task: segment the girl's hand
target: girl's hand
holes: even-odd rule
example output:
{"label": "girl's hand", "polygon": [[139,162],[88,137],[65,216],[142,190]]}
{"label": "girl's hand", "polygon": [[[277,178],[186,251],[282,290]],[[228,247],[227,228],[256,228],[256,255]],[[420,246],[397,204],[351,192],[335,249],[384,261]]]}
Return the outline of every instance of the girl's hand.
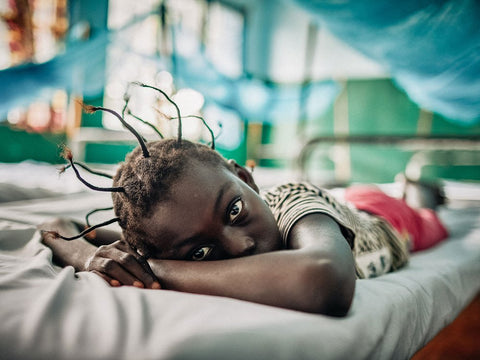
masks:
{"label": "girl's hand", "polygon": [[103,278],[112,286],[128,285],[142,288],[161,289],[158,279],[154,276],[152,271],[146,260],[138,254],[125,241],[119,240],[111,244],[100,246],[91,257],[89,257],[85,263],[85,270],[93,272]]}

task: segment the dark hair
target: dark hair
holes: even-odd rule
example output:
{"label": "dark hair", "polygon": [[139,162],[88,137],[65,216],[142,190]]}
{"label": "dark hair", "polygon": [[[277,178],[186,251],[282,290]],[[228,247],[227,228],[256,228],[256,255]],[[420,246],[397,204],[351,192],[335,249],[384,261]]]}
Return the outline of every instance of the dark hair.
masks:
{"label": "dark hair", "polygon": [[113,192],[112,195],[115,214],[122,229],[125,239],[135,248],[147,255],[153,251],[153,246],[147,237],[140,220],[151,216],[153,207],[159,203],[168,199],[170,195],[170,189],[173,183],[181,176],[183,171],[188,167],[192,160],[196,160],[207,165],[229,167],[228,163],[219,153],[208,146],[183,139],[181,143],[174,139],[164,139],[146,144],[150,157],[144,157],[140,146],[133,150],[126,158],[117,171],[113,179],[113,186],[123,188],[125,192]]}
{"label": "dark hair", "polygon": [[[215,150],[215,138],[214,133],[202,117],[194,115],[185,116],[200,119],[210,132],[211,138],[210,146],[192,142],[182,139],[182,118],[179,107],[163,90],[146,84],[135,82],[128,84],[152,89],[161,93],[175,108],[178,116],[170,119],[178,119],[177,139],[165,139],[155,126],[146,122],[132,113],[128,107],[130,96],[127,91],[124,96],[125,104],[121,115],[115,111],[107,108],[82,104],[83,109],[88,113],[99,111],[110,113],[118,119],[138,140],[139,146],[126,156],[125,162],[121,164],[114,176],[93,170],[81,163],[74,161],[72,152],[65,146],[62,155],[70,164],[60,169],[60,173],[71,167],[80,181],[93,190],[112,192],[113,207],[116,217],[99,224],[90,226],[89,216],[98,211],[109,210],[113,208],[103,208],[90,211],[86,216],[87,228],[76,236],[66,237],[54,231],[45,230],[64,240],[73,240],[85,236],[91,236],[95,229],[117,221],[121,227],[125,240],[136,249],[142,251],[143,255],[148,256],[155,248],[141,225],[143,219],[151,216],[153,206],[169,198],[171,185],[181,176],[183,171],[194,159],[207,165],[230,167],[229,163]],[[124,118],[125,114],[129,114],[135,119],[147,124],[160,136],[161,140],[148,143]],[[93,174],[113,179],[113,187],[98,187],[85,180],[80,173],[77,166]]]}

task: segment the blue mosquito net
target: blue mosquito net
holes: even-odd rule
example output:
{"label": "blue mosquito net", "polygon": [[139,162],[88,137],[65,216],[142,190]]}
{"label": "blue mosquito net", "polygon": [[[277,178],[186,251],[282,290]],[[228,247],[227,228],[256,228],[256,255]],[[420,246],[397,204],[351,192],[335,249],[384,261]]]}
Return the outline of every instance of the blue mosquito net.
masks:
{"label": "blue mosquito net", "polygon": [[405,0],[399,1],[381,0],[295,0],[293,1],[305,9],[336,36],[370,58],[375,60],[387,67],[397,84],[404,89],[411,99],[422,107],[438,113],[457,123],[468,125],[480,122],[480,0]]}
{"label": "blue mosquito net", "polygon": [[[480,122],[480,0],[404,0],[395,2],[387,0],[289,0],[304,8],[314,19],[327,28],[336,36],[365,55],[379,62],[389,70],[394,80],[419,106],[443,115],[452,122],[465,125],[472,125]],[[176,53],[172,56],[175,66],[174,74],[182,83],[202,92],[208,101],[237,112],[242,118],[265,122],[273,122],[279,119],[290,121],[301,118],[310,119],[323,113],[339,94],[339,85],[333,81],[324,81],[285,85],[277,84],[244,74],[236,78],[229,78],[216,70],[199,47],[193,61]],[[49,99],[54,89],[62,88],[71,93],[79,93],[86,97],[100,95],[105,84],[105,46],[122,40],[115,32],[106,30],[95,33],[88,41],[74,41],[69,43],[65,52],[43,64],[27,64],[0,71],[0,119],[4,119],[9,109],[18,106],[23,106],[37,99]],[[165,66],[165,59],[158,58],[159,69]]]}

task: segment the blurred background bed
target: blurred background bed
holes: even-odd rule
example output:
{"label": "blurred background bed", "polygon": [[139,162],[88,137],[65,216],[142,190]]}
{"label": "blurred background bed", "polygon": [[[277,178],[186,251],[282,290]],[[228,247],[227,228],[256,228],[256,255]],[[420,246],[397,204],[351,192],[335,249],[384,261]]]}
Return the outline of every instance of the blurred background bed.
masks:
{"label": "blurred background bed", "polygon": [[[129,81],[140,81],[161,87],[179,104],[183,115],[202,115],[214,131],[218,152],[243,164],[250,158],[258,165],[254,173],[263,187],[294,179],[307,179],[318,185],[337,186],[368,182],[380,183],[398,195],[398,173],[420,181],[444,184],[450,201],[444,215],[460,226],[450,211],[463,209],[470,233],[457,234],[466,244],[478,243],[478,211],[480,168],[480,64],[478,58],[480,39],[480,4],[474,0],[409,0],[393,5],[390,1],[218,0],[82,0],[16,0],[0,2],[0,203],[2,218],[2,254],[8,256],[10,247],[16,255],[34,259],[42,251],[32,225],[50,215],[69,214],[80,218],[90,203],[109,199],[94,199],[68,172],[58,177],[55,170],[61,162],[59,143],[69,144],[76,158],[111,172],[136,142],[111,115],[83,114],[78,101],[122,110]],[[150,128],[134,118],[148,120],[168,136],[176,132],[175,110],[154,92],[131,88],[129,121],[136,124],[148,140],[159,138]],[[464,293],[443,308],[452,313],[424,328],[413,341],[400,346],[398,358],[411,356],[464,308],[477,291],[456,288]],[[22,322],[12,322],[13,345],[25,340],[27,350],[48,340],[34,337]],[[209,142],[209,134],[196,117],[184,120],[184,135],[190,139]],[[205,346],[214,349],[223,338],[217,327]],[[46,343],[42,354],[65,356]],[[91,321],[90,316],[74,314],[73,330],[84,319]],[[2,290],[19,285],[5,280]],[[22,252],[22,245],[32,243],[30,251]],[[359,340],[344,334],[350,345]],[[269,345],[277,343],[268,331]],[[2,335],[10,328],[0,324]],[[133,343],[125,354],[135,353]],[[381,359],[382,346],[374,355]],[[358,357],[371,358],[365,351]],[[251,344],[242,332],[244,344]],[[42,271],[51,271],[46,262]],[[7,239],[17,239],[17,246]],[[476,280],[469,285],[480,287]],[[168,355],[162,350],[153,354]],[[472,350],[478,356],[479,346]],[[359,298],[368,290],[360,290]]]}

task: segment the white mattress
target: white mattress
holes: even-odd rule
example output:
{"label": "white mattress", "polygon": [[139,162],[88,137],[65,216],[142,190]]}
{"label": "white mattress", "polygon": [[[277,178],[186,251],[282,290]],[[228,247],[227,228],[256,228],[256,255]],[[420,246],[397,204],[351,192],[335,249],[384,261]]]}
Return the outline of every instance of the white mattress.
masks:
{"label": "white mattress", "polygon": [[395,273],[368,280],[358,280],[352,309],[347,317],[341,319],[292,311],[226,298],[129,287],[112,288],[96,275],[88,273],[75,274],[72,267],[61,269],[51,264],[51,250],[41,244],[35,224],[57,215],[80,218],[90,209],[110,204],[109,196],[88,191],[33,200],[0,204],[0,359],[280,359],[408,359],[461,311],[480,289],[480,207],[474,203],[457,208],[450,207],[440,212],[451,232],[451,237],[440,246],[414,255],[407,267]]}

